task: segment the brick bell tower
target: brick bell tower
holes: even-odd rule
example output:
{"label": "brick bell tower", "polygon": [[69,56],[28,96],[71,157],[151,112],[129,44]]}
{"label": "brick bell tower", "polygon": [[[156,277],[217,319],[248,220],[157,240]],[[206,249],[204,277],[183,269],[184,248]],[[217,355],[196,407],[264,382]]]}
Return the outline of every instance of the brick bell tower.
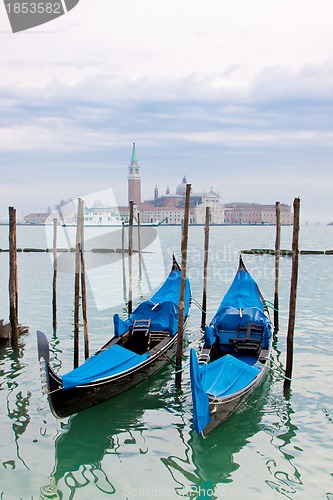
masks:
{"label": "brick bell tower", "polygon": [[130,164],[128,168],[129,169],[128,178],[128,202],[133,201],[137,205],[141,203],[141,183],[140,166],[137,157],[136,152],[135,143],[133,143],[132,155]]}

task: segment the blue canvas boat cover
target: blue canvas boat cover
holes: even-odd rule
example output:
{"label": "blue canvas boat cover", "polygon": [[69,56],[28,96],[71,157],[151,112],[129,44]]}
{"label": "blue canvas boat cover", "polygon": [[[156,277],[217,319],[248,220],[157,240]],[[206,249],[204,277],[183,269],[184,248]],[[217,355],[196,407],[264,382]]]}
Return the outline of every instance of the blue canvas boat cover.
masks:
{"label": "blue canvas boat cover", "polygon": [[201,373],[203,390],[210,395],[219,398],[233,394],[247,387],[257,376],[261,370],[259,367],[250,365],[228,354],[209,364],[199,366]]}
{"label": "blue canvas boat cover", "polygon": [[[135,320],[140,320],[147,319],[151,320],[150,330],[155,331],[168,331],[172,337],[178,330],[178,318],[180,290],[181,271],[172,271],[159,290],[152,296],[150,300],[145,301],[138,306],[128,319],[122,320],[118,314],[114,314],[114,336],[121,336],[133,326]],[[189,280],[186,279],[185,295],[184,300],[184,319],[186,319],[189,313],[190,301],[190,287]]]}
{"label": "blue canvas boat cover", "polygon": [[199,434],[204,428],[211,420],[209,408],[209,402],[207,392],[203,389],[202,382],[202,376],[200,372],[200,367],[195,350],[192,348],[190,351],[190,373],[193,409],[193,422],[195,430]]}
{"label": "blue canvas boat cover", "polygon": [[139,355],[120,346],[116,345],[98,354],[87,359],[87,361],[75,369],[62,376],[63,389],[69,389],[81,385],[87,384],[125,371],[141,363],[149,357],[148,353],[141,355]]}
{"label": "blue canvas boat cover", "polygon": [[233,281],[229,289],[224,297],[216,314],[216,317],[219,313],[219,311],[227,306],[231,306],[238,309],[246,309],[250,307],[256,307],[263,311],[263,305],[257,283],[256,283],[249,272],[241,270],[237,272]]}
{"label": "blue canvas boat cover", "polygon": [[225,330],[236,331],[240,328],[246,329],[249,322],[255,324],[263,329],[262,344],[262,348],[268,348],[270,336],[270,321],[264,312],[263,304],[257,284],[249,273],[243,270],[238,271],[228,291],[224,297],[217,311],[205,333],[205,343],[209,348],[214,342],[219,330]]}
{"label": "blue canvas boat cover", "polygon": [[191,365],[191,383],[193,407],[193,421],[196,432],[200,433],[210,421],[208,395],[218,398],[225,396],[229,396],[246,388],[257,376],[261,370],[259,367],[250,365],[228,354],[209,364],[199,364],[194,349],[191,349],[191,355],[190,359]]}

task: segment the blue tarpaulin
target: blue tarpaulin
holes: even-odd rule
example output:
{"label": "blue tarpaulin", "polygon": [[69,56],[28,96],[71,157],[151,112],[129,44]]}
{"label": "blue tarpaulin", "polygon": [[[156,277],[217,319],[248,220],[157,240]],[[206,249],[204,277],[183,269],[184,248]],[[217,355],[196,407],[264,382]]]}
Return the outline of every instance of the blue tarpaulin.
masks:
{"label": "blue tarpaulin", "polygon": [[[150,327],[151,331],[168,331],[172,337],[178,330],[178,316],[180,293],[180,289],[181,271],[172,271],[159,290],[148,300],[140,304],[130,316],[127,320],[122,320],[117,313],[114,316],[114,336],[121,336],[133,326],[135,320],[150,319],[152,323]],[[190,301],[190,287],[189,280],[186,279],[185,295],[184,300],[184,319],[186,319],[189,313]]]}
{"label": "blue tarpaulin", "polygon": [[217,311],[205,333],[205,342],[208,348],[214,343],[213,338],[218,335],[219,330],[225,330],[236,331],[240,328],[246,329],[248,323],[252,323],[263,329],[262,344],[262,348],[268,348],[270,336],[270,322],[264,312],[263,304],[257,284],[249,273],[245,271],[238,271],[228,291],[224,297]]}
{"label": "blue tarpaulin", "polygon": [[218,398],[225,396],[231,395],[247,387],[257,376],[261,370],[259,367],[250,365],[228,354],[208,364],[199,364],[196,355],[195,350],[191,348],[190,359],[190,364],[191,384],[193,408],[193,422],[196,432],[200,433],[211,420],[209,410],[209,402],[208,395]]}
{"label": "blue tarpaulin", "polygon": [[96,355],[91,357],[84,363],[77,368],[62,376],[63,389],[67,389],[86,384],[107,377],[120,373],[137,365],[148,358],[149,354],[147,353],[139,355],[118,345],[115,345],[110,348]]}
{"label": "blue tarpaulin", "polygon": [[175,302],[168,301],[157,304],[149,300],[141,303],[128,319],[124,320],[121,319],[118,314],[114,314],[114,332],[115,336],[121,336],[133,326],[135,320],[141,320],[150,319],[151,321],[150,329],[153,331],[168,331],[172,336],[177,332],[178,326],[178,306]]}
{"label": "blue tarpaulin", "polygon": [[190,367],[191,389],[192,393],[193,413],[193,421],[194,427],[197,433],[200,433],[204,428],[211,420],[209,408],[209,403],[208,396],[206,392],[202,386],[202,376],[200,370],[200,366],[198,362],[196,353],[193,347],[190,352]]}
{"label": "blue tarpaulin", "polygon": [[203,390],[207,393],[218,398],[232,394],[241,390],[250,384],[259,373],[261,371],[259,367],[250,365],[238,359],[231,355],[228,354],[207,365],[201,365],[202,384]]}

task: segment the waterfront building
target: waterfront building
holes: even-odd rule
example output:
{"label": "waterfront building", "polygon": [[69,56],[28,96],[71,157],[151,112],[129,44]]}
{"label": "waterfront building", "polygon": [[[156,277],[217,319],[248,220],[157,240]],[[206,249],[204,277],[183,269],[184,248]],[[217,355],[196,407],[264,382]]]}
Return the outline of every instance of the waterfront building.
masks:
{"label": "waterfront building", "polygon": [[23,222],[27,224],[45,224],[47,220],[50,215],[50,213],[31,213],[23,217]]}
{"label": "waterfront building", "polygon": [[[225,224],[254,225],[264,224],[271,225],[276,225],[276,205],[263,205],[256,203],[247,203],[236,202],[225,204]],[[291,225],[293,222],[292,206],[286,204],[280,203],[280,209],[281,225]]]}

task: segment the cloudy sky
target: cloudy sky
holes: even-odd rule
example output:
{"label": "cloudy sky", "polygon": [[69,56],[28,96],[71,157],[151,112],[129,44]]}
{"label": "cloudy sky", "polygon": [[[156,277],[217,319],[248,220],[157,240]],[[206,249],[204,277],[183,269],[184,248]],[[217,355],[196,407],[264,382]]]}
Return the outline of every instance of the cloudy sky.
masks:
{"label": "cloudy sky", "polygon": [[79,4],[64,16],[41,26],[14,35],[11,31],[4,4],[0,4],[0,213],[3,219],[7,217],[8,206],[15,206],[19,216],[53,207],[60,199],[74,198],[107,188],[113,188],[119,204],[125,203],[127,195],[127,170],[134,140],[141,167],[143,198],[151,197],[156,183],[162,194],[168,184],[173,192],[185,173],[194,191],[215,190],[220,192],[222,202],[242,201],[266,203],[291,203],[296,196],[301,197],[302,220],[327,222],[333,220],[333,59],[333,0],[80,0]]}

